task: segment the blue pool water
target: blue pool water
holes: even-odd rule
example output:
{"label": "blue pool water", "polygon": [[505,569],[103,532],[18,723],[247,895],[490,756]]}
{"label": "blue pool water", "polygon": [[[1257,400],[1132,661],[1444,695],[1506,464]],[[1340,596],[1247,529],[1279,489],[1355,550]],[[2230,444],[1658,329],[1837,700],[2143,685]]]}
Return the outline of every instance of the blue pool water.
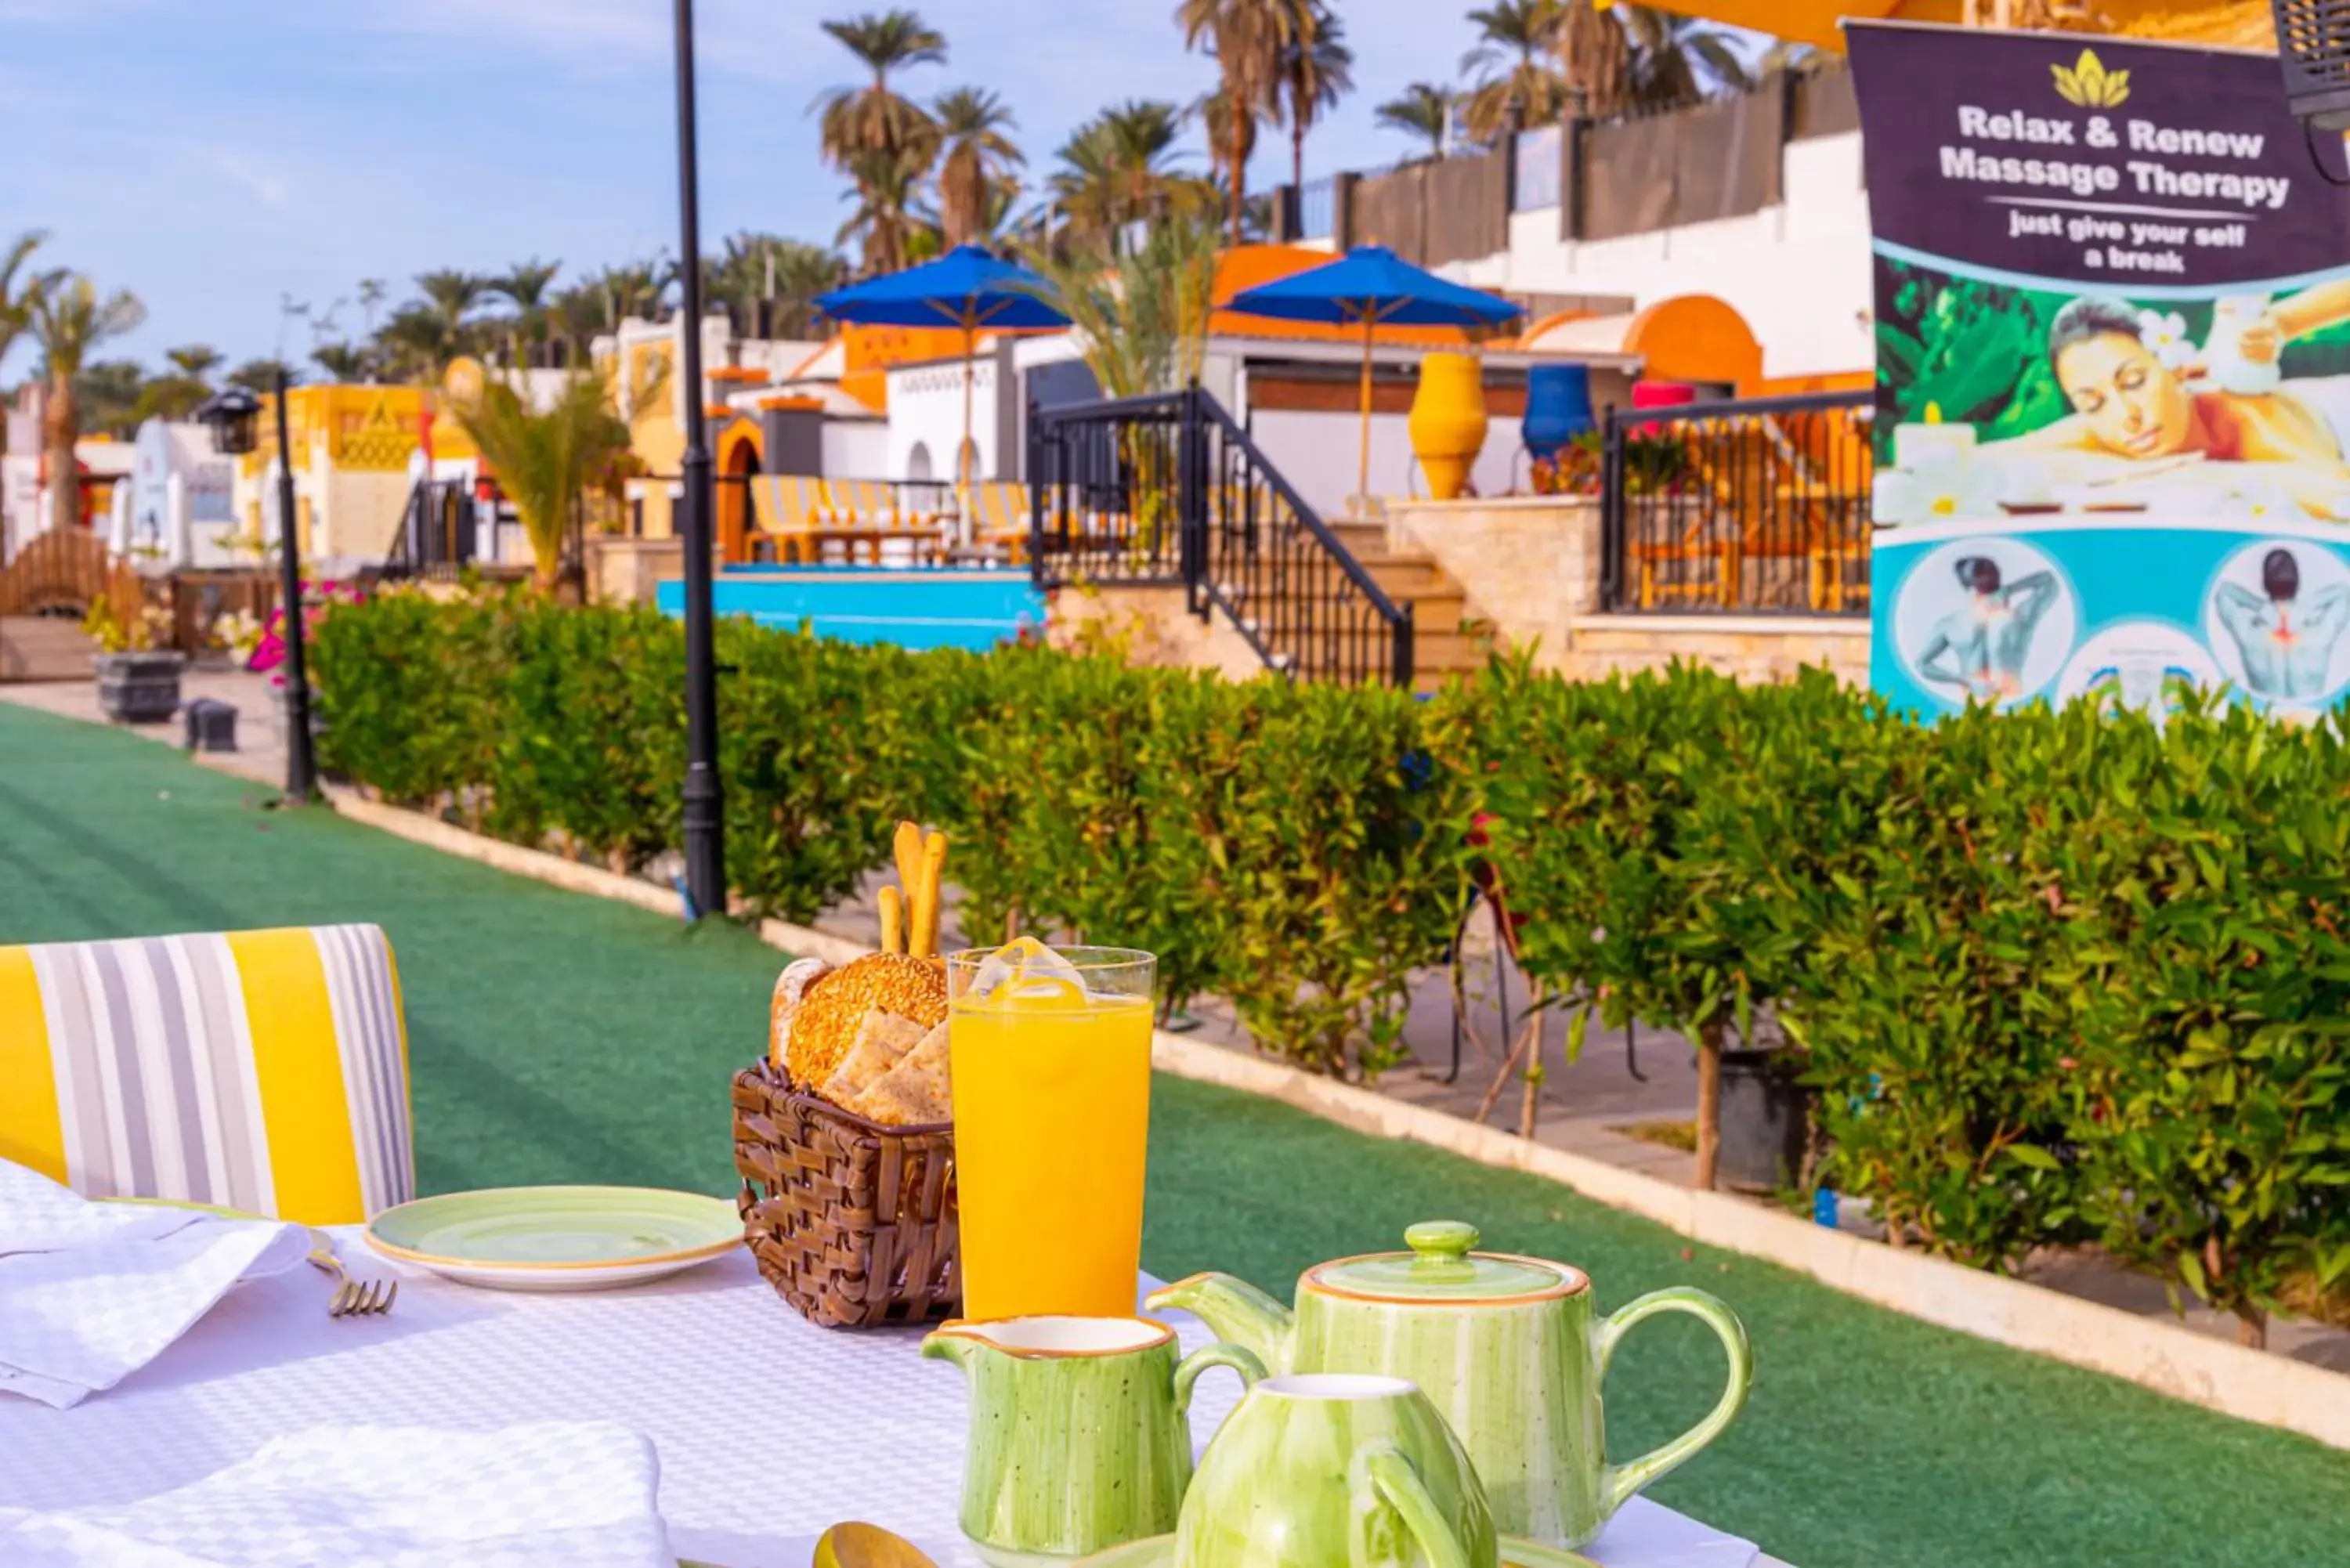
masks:
{"label": "blue pool water", "polygon": [[[921,570],[861,566],[728,566],[713,582],[713,606],[717,616],[747,615],[763,626],[790,629],[807,621],[817,635],[859,643],[889,643],[913,649],[950,647],[983,650],[1016,638],[1024,627],[1043,628],[1045,603],[1025,570]],[[657,585],[656,604],[665,615],[682,617],[682,580],[667,580]]]}

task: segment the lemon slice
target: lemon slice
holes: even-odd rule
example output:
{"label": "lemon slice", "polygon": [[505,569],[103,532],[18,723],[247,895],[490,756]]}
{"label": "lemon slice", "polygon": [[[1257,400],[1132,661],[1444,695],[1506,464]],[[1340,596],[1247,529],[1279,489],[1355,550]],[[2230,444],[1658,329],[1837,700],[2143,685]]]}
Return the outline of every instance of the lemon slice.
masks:
{"label": "lemon slice", "polygon": [[999,948],[982,962],[968,992],[974,1001],[991,1007],[1062,1007],[1081,1005],[1089,1000],[1082,973],[1068,960],[1032,935],[1023,935]]}
{"label": "lemon slice", "polygon": [[906,1540],[885,1529],[868,1523],[852,1521],[835,1524],[825,1532],[816,1546],[812,1568],[936,1568],[930,1558]]}

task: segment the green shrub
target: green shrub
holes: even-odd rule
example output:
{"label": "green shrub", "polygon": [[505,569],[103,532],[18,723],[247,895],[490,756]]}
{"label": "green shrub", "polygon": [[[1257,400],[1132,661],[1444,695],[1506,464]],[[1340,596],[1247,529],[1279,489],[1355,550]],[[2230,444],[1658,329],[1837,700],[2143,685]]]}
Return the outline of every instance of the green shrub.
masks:
{"label": "green shrub", "polygon": [[[1775,1017],[1817,1093],[1829,1183],[1873,1201],[1898,1238],[1983,1267],[2013,1268],[2033,1247],[2093,1241],[2257,1325],[2278,1301],[2350,1282],[2350,752],[2332,729],[2286,730],[2241,711],[2177,713],[2164,728],[2084,706],[1915,722],[1821,674],[1752,689],[1693,667],[1577,685],[1506,660],[1422,703],[1397,691],[1244,682],[1024,648],[981,655],[853,647],[733,621],[720,628],[720,714],[730,882],[743,907],[806,921],[888,860],[894,821],[914,815],[951,835],[964,929],[983,943],[1020,928],[1157,951],[1165,1002],[1208,992],[1230,998],[1262,1047],[1317,1071],[1367,1078],[1394,1064],[1413,971],[1442,961],[1476,858],[1490,863],[1520,928],[1523,965],[1555,1002],[1723,1044]],[[565,610],[510,594],[443,604],[393,593],[329,617],[317,633],[327,766],[408,805],[456,810],[484,831],[639,866],[679,842],[682,639],[651,611]]]}

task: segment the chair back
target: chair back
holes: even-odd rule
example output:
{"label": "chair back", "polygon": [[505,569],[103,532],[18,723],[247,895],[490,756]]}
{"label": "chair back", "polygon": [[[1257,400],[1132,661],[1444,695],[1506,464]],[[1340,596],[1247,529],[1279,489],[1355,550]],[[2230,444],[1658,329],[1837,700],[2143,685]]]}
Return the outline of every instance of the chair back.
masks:
{"label": "chair back", "polygon": [[155,1198],[211,1203],[316,1225],[359,1222],[415,1195],[405,1031],[394,959],[382,929],[369,924],[0,948],[0,1157],[37,1169],[86,1196]]}

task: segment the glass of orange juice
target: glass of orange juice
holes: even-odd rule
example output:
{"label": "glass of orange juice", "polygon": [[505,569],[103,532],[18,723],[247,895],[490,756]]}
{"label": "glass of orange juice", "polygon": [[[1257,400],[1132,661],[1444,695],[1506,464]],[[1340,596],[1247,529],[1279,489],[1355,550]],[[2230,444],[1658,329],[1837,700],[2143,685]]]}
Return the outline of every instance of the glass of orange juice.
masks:
{"label": "glass of orange juice", "polygon": [[957,952],[948,959],[951,1078],[954,1116],[963,1315],[971,1320],[1042,1314],[1131,1317],[1138,1290],[1149,1113],[1154,956],[1129,949],[1050,948],[1024,937],[1002,950]]}

